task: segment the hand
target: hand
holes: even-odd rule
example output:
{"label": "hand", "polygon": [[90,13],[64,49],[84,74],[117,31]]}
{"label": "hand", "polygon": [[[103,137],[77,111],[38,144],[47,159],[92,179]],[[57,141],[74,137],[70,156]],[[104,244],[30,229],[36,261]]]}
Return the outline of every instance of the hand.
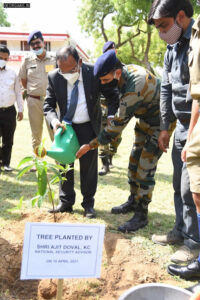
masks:
{"label": "hand", "polygon": [[169,143],[170,137],[168,131],[164,130],[162,132],[161,130],[158,140],[159,147],[163,152],[167,152],[167,150],[169,147]]}
{"label": "hand", "polygon": [[86,145],[82,145],[78,151],[77,150],[76,157],[79,159],[84,155],[90,150],[91,150],[91,148],[89,144],[84,144]]}
{"label": "hand", "polygon": [[187,142],[182,150],[181,154],[181,158],[183,162],[186,162],[187,146]]}
{"label": "hand", "polygon": [[20,121],[23,119],[23,112],[18,112],[17,116],[17,120]]}
{"label": "hand", "polygon": [[22,93],[23,100],[26,100],[27,98],[27,90],[25,88],[24,91]]}
{"label": "hand", "polygon": [[62,129],[62,134],[66,129],[66,128],[65,124],[61,123],[57,123],[53,129],[54,133],[58,130],[57,129],[61,127]]}

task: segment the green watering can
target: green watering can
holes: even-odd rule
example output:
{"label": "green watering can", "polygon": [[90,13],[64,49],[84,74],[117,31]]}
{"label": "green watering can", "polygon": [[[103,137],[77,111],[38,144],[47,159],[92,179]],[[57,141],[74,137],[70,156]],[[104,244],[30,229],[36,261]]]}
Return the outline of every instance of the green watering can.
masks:
{"label": "green watering can", "polygon": [[46,151],[46,149],[45,148],[39,149],[40,146],[35,148],[35,154],[40,157],[44,157],[46,155],[54,159],[62,164],[70,164],[74,162],[76,158],[76,152],[79,150],[80,146],[75,132],[71,125],[67,124],[66,125],[66,129],[62,134],[62,128],[58,128],[54,136],[54,141],[51,146],[51,149]]}

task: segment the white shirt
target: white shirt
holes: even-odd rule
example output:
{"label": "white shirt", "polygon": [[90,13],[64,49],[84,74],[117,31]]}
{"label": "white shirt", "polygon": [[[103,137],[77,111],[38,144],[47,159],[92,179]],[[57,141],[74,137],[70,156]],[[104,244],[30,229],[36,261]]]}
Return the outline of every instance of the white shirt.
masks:
{"label": "white shirt", "polygon": [[0,69],[0,108],[5,108],[9,107],[13,105],[17,102],[18,110],[19,112],[23,112],[23,108],[24,102],[22,98],[22,96],[20,84],[19,79],[17,75],[14,70],[6,66],[4,70]]}
{"label": "white shirt", "polygon": [[[78,101],[74,116],[72,120],[73,123],[80,124],[90,121],[90,118],[88,112],[85,94],[83,82],[82,72],[82,68],[81,67],[80,74],[78,80],[79,80],[78,87]],[[67,86],[68,99],[67,104],[67,108],[69,108],[70,102],[71,94],[73,87],[73,86],[68,83]],[[56,125],[58,123],[59,123],[58,119],[53,119],[51,123],[53,127],[54,129]]]}
{"label": "white shirt", "polygon": [[[80,73],[78,80],[79,80],[78,87],[78,100],[77,105],[72,122],[77,124],[84,123],[90,121],[89,115],[88,112],[86,100],[84,88],[82,74],[82,67]],[[69,110],[70,103],[71,93],[74,86],[73,86],[68,83],[67,89],[68,93],[68,98],[67,107]]]}

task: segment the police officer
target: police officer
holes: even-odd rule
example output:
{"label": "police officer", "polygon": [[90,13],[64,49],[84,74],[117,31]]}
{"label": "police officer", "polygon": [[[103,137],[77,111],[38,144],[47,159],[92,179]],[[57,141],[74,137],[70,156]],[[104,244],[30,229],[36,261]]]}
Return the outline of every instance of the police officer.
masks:
{"label": "police officer", "polygon": [[[101,145],[99,151],[99,156],[101,159],[102,163],[102,167],[100,171],[99,170],[99,175],[102,176],[107,174],[113,166],[112,163],[113,156],[116,154],[118,147],[121,142],[121,135],[114,140],[113,140],[107,145]],[[102,113],[101,128],[102,131],[105,128],[107,124],[107,120],[114,117],[114,115],[110,116],[109,114],[108,116],[108,108],[107,99],[103,97],[100,98],[101,104]],[[102,51],[104,53],[107,51],[111,50],[115,50],[116,54],[118,52],[117,51],[115,47],[115,43],[112,41],[107,41],[104,45]]]}
{"label": "police officer", "polygon": [[[135,215],[128,221],[117,229],[124,232],[136,231],[148,224],[148,206],[152,197],[152,193],[155,183],[154,177],[158,160],[162,153],[158,145],[158,138],[160,131],[159,109],[160,93],[160,81],[152,74],[142,67],[135,65],[131,65],[123,66],[117,58],[114,50],[110,50],[97,59],[94,69],[94,73],[100,80],[102,84],[112,83],[117,85],[121,94],[119,105],[119,109],[113,120],[111,120],[105,129],[99,134],[97,138],[93,140],[87,145],[83,145],[77,153],[78,159],[88,151],[97,147],[101,144],[106,144],[119,135],[133,117],[138,119],[135,126],[134,133],[134,141],[129,160],[128,175],[131,193],[126,204],[126,209],[130,211],[134,211]],[[112,209],[112,213],[117,213],[121,212],[121,208],[117,207]]]}
{"label": "police officer", "polygon": [[[34,31],[29,34],[28,39],[28,43],[31,47],[32,53],[26,57],[22,63],[19,74],[24,88],[27,89],[27,99],[28,113],[29,119],[32,135],[32,145],[33,149],[41,143],[43,127],[43,110],[44,98],[46,94],[47,82],[48,82],[47,78],[48,72],[53,70],[55,68],[56,64],[55,56],[49,53],[45,49],[45,45],[43,37],[41,31]],[[48,127],[49,133],[52,140],[53,138],[53,134],[52,130]]]}

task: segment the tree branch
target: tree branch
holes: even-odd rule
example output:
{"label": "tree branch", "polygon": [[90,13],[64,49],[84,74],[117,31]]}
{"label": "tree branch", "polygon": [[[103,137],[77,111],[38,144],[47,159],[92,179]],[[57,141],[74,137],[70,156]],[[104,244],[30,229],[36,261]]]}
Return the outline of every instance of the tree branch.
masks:
{"label": "tree branch", "polygon": [[135,56],[134,45],[131,39],[129,42],[130,43],[132,55],[134,59],[139,65],[143,64],[143,61],[140,60]]}
{"label": "tree branch", "polygon": [[101,31],[103,35],[105,41],[108,41],[108,38],[106,34],[104,26],[104,22],[105,18],[107,15],[103,15],[102,19],[101,20]]}
{"label": "tree branch", "polygon": [[[135,34],[134,34],[122,42],[120,43],[118,42],[116,46],[118,48],[122,46],[128,42],[131,42],[129,41],[136,37],[140,34],[140,29],[137,29],[138,32]],[[119,39],[118,40],[119,42]]]}

